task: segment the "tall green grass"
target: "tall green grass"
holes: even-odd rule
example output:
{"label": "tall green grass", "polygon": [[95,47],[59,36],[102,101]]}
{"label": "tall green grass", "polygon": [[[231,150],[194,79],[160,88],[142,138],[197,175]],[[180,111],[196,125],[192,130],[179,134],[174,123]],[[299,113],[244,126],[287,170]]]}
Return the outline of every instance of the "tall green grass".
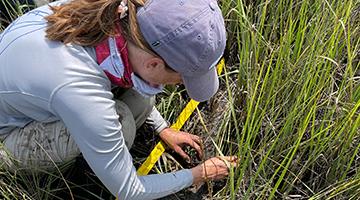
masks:
{"label": "tall green grass", "polygon": [[252,1],[230,1],[222,1],[222,6],[229,33],[228,48],[228,73],[237,70],[238,74],[225,74],[228,96],[228,107],[226,117],[219,132],[218,146],[225,153],[237,154],[241,159],[241,166],[237,169],[227,185],[217,196],[235,199],[267,199],[304,198],[323,199],[327,198],[346,199],[355,199],[359,197],[360,181],[358,171],[359,159],[360,119],[359,114],[360,96],[359,45],[360,9],[358,1],[302,1],[298,0]]}

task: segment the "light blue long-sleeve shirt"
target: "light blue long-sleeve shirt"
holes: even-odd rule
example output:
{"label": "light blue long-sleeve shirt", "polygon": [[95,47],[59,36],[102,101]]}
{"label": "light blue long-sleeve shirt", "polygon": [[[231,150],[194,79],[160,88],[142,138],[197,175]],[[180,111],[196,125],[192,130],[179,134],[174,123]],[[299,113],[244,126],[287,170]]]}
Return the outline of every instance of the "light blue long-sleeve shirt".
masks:
{"label": "light blue long-sleeve shirt", "polygon": [[[154,199],[174,193],[192,184],[193,178],[191,170],[182,170],[177,172],[165,174],[142,176],[137,175],[136,170],[133,165],[131,156],[125,144],[121,131],[121,125],[118,120],[111,91],[111,83],[103,71],[82,46],[69,43],[65,45],[58,41],[50,41],[45,38],[46,22],[43,18],[52,12],[48,6],[44,6],[23,15],[0,34],[0,134],[8,133],[16,127],[23,127],[31,121],[49,122],[61,120],[67,127],[90,166],[108,189],[119,199]],[[152,123],[162,123],[156,116]],[[158,116],[157,112],[151,115]],[[54,2],[58,4],[62,2]]]}

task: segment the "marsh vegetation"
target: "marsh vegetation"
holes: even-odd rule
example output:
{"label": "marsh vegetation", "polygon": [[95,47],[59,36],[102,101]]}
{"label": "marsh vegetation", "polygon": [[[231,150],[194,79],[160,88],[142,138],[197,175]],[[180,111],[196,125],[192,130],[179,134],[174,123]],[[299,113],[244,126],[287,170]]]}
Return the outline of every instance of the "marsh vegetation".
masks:
{"label": "marsh vegetation", "polygon": [[[360,199],[360,154],[358,150],[360,146],[360,47],[360,2],[356,0],[333,1],[329,0],[223,0],[219,2],[222,9],[228,33],[227,47],[224,55],[225,66],[220,76],[220,88],[216,96],[207,102],[201,103],[185,124],[182,130],[202,136],[205,144],[204,149],[207,156],[218,155],[236,155],[241,159],[239,168],[231,169],[228,180],[203,185],[194,190],[199,199]],[[66,182],[59,172],[64,172],[71,169],[75,162],[69,162],[50,174],[26,176],[21,173],[21,168],[15,175],[2,170],[0,176],[1,194],[7,199],[57,199],[57,193],[70,190],[78,186]],[[174,123],[189,99],[180,85],[170,85],[158,96],[157,107],[169,122]],[[150,173],[160,173],[188,167],[169,150],[159,160]],[[132,152],[136,166],[144,160],[159,139],[149,135],[147,139],[135,144]],[[179,199],[189,199],[189,188],[174,195]],[[199,162],[191,149],[187,152],[192,155],[194,164]],[[0,30],[4,30],[3,20]]]}

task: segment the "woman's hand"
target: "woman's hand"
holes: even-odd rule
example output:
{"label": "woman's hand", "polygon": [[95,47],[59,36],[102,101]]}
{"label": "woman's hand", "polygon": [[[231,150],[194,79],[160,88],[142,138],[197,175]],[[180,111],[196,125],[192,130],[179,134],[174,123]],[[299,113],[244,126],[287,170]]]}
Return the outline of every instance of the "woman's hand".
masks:
{"label": "woman's hand", "polygon": [[185,161],[189,163],[190,161],[190,157],[184,152],[182,148],[185,146],[190,146],[194,148],[197,152],[199,156],[200,160],[202,157],[202,151],[200,146],[202,145],[202,141],[199,136],[194,135],[184,132],[175,130],[171,128],[164,128],[159,134],[160,137],[164,140],[167,145],[182,157]]}
{"label": "woman's hand", "polygon": [[[194,180],[193,179],[193,184],[194,184],[205,181],[208,179],[210,181],[217,181],[225,179],[229,174],[230,171],[223,159],[222,157],[218,156],[214,157],[195,167],[190,169],[190,170],[193,174]],[[233,156],[234,157],[226,156],[225,157],[225,158],[229,163],[231,167],[236,167],[238,161],[237,157]]]}

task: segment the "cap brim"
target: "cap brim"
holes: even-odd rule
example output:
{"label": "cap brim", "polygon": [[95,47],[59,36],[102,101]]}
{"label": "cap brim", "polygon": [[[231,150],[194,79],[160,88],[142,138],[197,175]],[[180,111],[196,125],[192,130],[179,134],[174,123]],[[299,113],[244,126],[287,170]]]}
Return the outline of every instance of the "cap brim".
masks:
{"label": "cap brim", "polygon": [[200,102],[205,101],[209,99],[217,92],[219,85],[218,77],[216,67],[214,67],[206,73],[199,77],[187,77],[183,76],[183,81],[186,88],[187,92],[192,99]]}

